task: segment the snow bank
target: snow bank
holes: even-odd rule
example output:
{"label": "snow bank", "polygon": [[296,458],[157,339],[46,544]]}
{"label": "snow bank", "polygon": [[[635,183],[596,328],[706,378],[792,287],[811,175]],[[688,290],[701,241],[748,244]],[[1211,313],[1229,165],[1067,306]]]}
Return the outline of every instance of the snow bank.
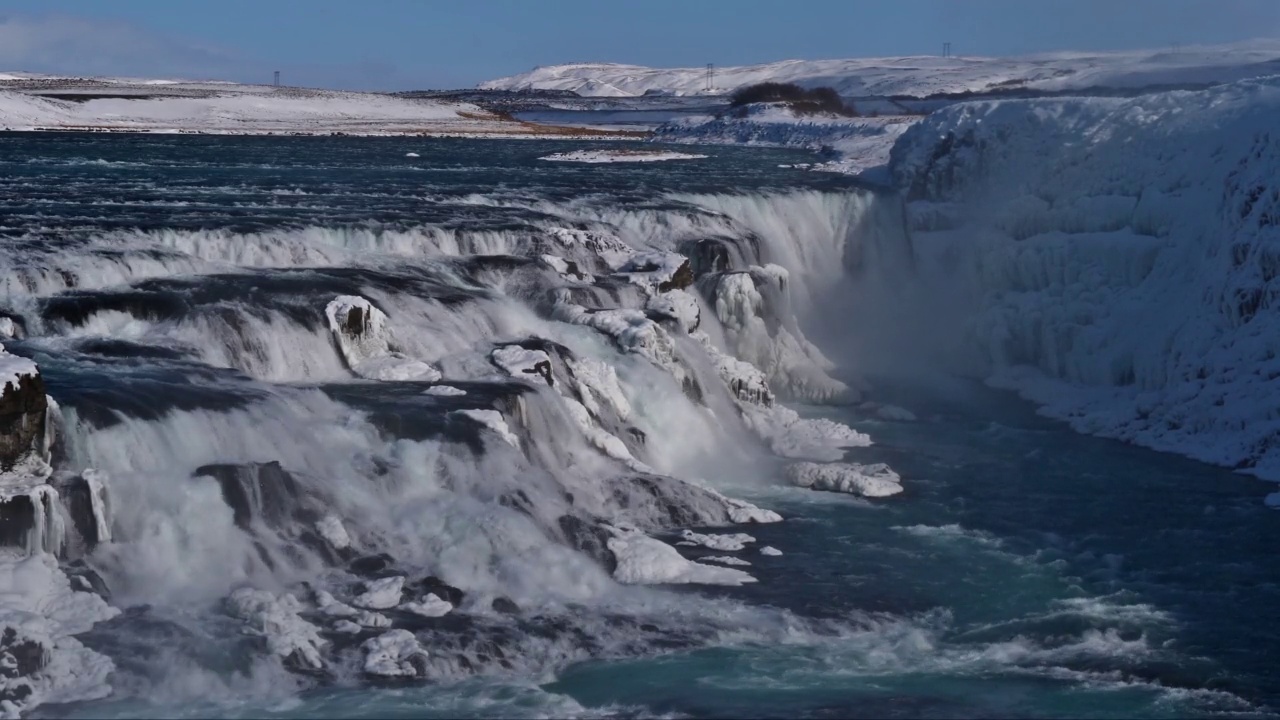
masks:
{"label": "snow bank", "polygon": [[579,150],[552,154],[538,159],[549,161],[572,162],[597,164],[602,163],[637,163],[705,159],[708,155],[684,153],[671,151],[656,151],[612,149],[608,150]]}
{"label": "snow bank", "polygon": [[1044,413],[1068,421],[1074,428],[1280,479],[1280,237],[1280,138],[1275,119],[1280,113],[1280,81],[1274,78],[1226,85],[1203,91],[1155,94],[1133,99],[1073,99],[971,103],[942,110],[905,133],[893,151],[892,178],[906,197],[917,270],[886,302],[922,299],[919,322],[932,313],[960,331],[946,334],[937,355],[952,367],[983,375],[1042,404]]}

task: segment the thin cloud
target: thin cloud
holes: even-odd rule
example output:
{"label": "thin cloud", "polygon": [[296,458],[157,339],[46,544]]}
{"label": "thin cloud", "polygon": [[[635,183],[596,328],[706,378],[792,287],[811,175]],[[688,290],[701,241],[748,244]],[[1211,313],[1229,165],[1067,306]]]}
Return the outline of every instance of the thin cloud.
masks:
{"label": "thin cloud", "polygon": [[220,78],[240,74],[244,68],[242,59],[226,51],[159,35],[123,22],[82,18],[64,15],[0,18],[0,70],[88,76],[128,75],[149,77]]}

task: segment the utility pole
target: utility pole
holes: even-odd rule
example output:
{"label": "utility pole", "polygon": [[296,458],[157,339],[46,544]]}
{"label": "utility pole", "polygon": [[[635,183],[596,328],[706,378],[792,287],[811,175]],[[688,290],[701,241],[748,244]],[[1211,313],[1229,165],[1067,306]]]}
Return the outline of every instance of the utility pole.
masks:
{"label": "utility pole", "polygon": [[713,87],[714,67],[712,63],[708,63],[706,66],[706,90],[709,94]]}
{"label": "utility pole", "polygon": [[273,85],[278,88],[280,84],[280,71],[274,71],[274,76]]}
{"label": "utility pole", "polygon": [[951,58],[951,42],[943,42],[943,58]]}

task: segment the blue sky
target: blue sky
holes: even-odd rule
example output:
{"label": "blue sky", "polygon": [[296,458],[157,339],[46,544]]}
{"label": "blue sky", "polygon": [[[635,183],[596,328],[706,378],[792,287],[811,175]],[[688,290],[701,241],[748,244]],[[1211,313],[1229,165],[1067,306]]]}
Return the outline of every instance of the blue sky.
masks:
{"label": "blue sky", "polygon": [[0,5],[0,70],[220,78],[244,81],[267,81],[277,68],[289,84],[366,89],[463,87],[540,65],[578,61],[608,61],[663,66],[735,65],[779,60],[939,53],[943,41],[950,41],[955,54],[1004,55],[1068,49],[1097,50],[1164,47],[1280,37],[1280,0],[788,0],[313,0],[4,0]]}

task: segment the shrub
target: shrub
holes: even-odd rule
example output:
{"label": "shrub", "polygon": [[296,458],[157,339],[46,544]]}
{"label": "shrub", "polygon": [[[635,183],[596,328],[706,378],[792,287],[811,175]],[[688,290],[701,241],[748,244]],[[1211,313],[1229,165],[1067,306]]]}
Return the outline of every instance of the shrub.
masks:
{"label": "shrub", "polygon": [[853,108],[844,103],[837,92],[832,87],[822,87],[807,89],[792,83],[765,82],[740,88],[732,94],[730,108],[737,108],[756,103],[785,103],[795,112],[799,114],[827,113],[851,116],[856,114]]}

